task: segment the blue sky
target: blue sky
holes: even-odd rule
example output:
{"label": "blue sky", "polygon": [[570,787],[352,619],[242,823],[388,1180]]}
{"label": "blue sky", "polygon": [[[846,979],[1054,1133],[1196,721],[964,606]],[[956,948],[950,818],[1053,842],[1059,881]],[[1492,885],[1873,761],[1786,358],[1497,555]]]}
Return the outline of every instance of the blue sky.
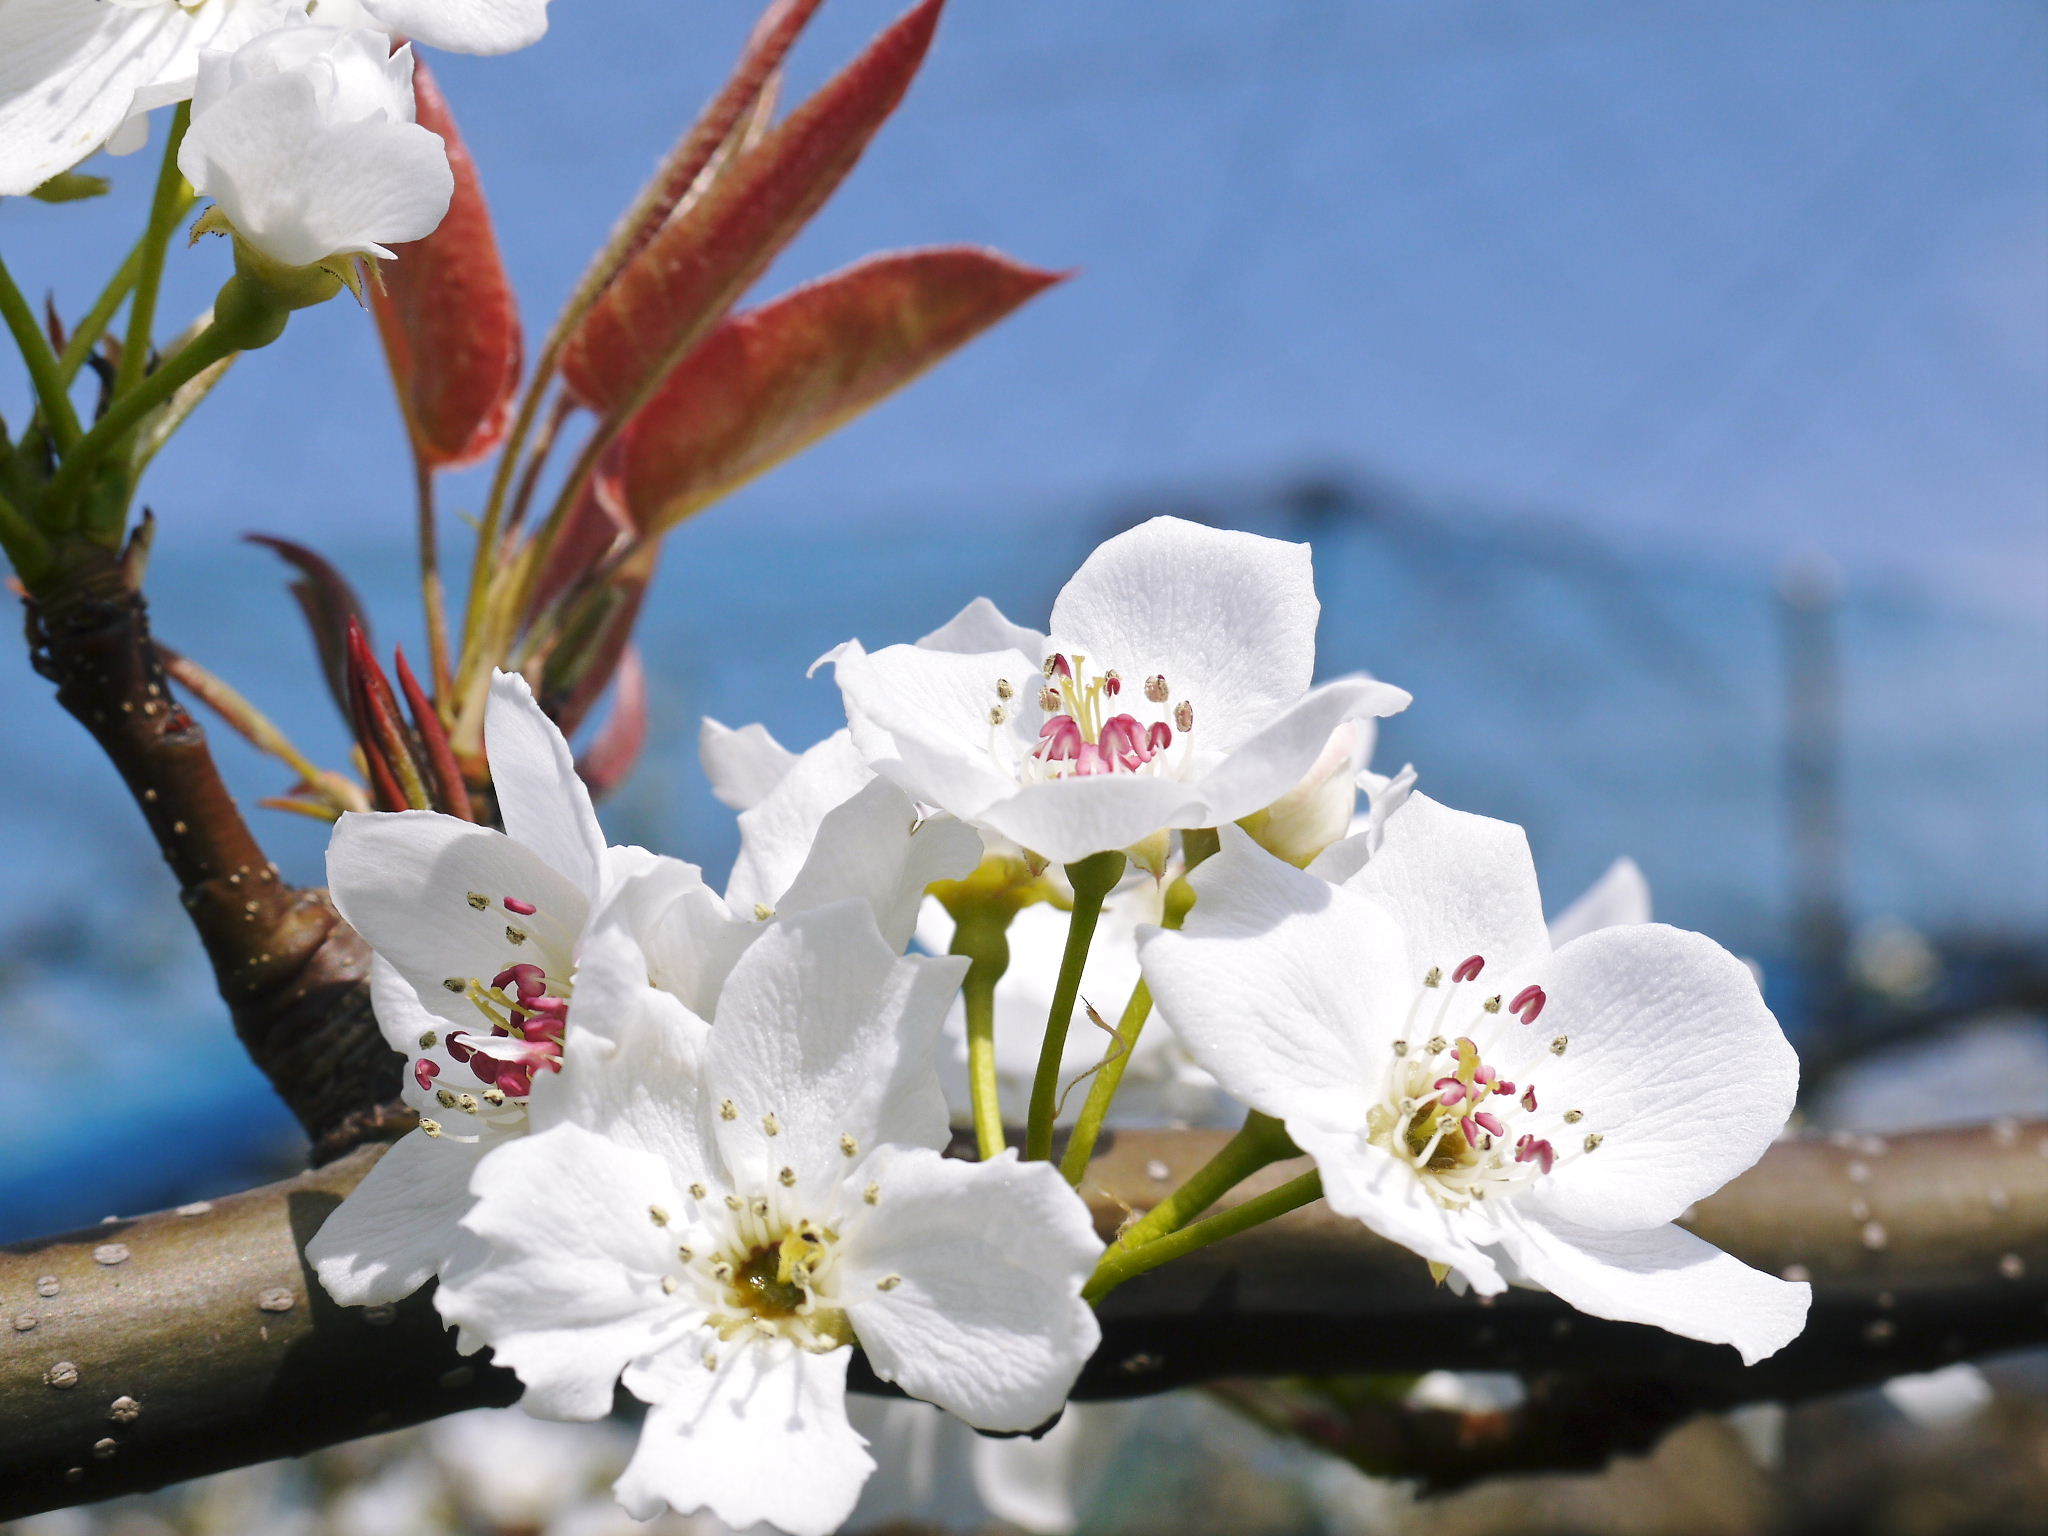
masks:
{"label": "blue sky", "polygon": [[[2034,611],[2048,565],[2048,12],[2019,2],[1614,5],[1583,0],[1279,0],[1154,6],[954,0],[926,75],[847,188],[775,275],[793,281],[886,245],[973,239],[1082,274],[929,381],[751,491],[727,514],[783,520],[972,515],[1337,465],[1498,512],[1559,514],[1624,540],[1769,562],[1817,546],[1856,570],[1907,572],[1955,600]],[[537,327],[646,169],[729,63],[755,10],[750,0],[557,0],[551,36],[509,59],[435,59],[491,186],[505,243]],[[382,543],[406,538],[406,485],[367,318],[339,303],[299,321],[278,349],[247,362],[151,481],[174,537],[268,525]],[[125,195],[92,209],[0,209],[0,235],[21,276],[82,300],[104,240],[137,210],[148,166],[121,164]],[[816,82],[895,12],[880,0],[832,0],[796,61],[797,83]],[[223,274],[226,252],[211,241],[180,259],[173,292],[196,303]]]}

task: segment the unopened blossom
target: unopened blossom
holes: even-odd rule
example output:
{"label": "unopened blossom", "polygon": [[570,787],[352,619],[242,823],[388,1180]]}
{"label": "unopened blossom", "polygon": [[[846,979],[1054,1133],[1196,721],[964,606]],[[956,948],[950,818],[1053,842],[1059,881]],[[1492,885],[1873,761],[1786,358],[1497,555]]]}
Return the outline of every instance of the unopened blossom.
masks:
{"label": "unopened blossom", "polygon": [[946,1160],[947,1112],[933,1062],[939,1027],[966,962],[895,954],[862,901],[844,901],[772,923],[736,962],[709,1022],[644,989],[622,989],[608,1034],[586,1041],[572,1024],[569,1070],[537,1111],[544,1127],[480,1164],[465,1227],[483,1246],[437,1293],[441,1312],[521,1377],[527,1410],[546,1417],[595,1418],[608,1413],[619,1381],[650,1406],[637,1453],[616,1489],[634,1515],[705,1509],[736,1528],[764,1521],[800,1536],[836,1529],[874,1465],[846,1416],[845,1373],[856,1342],[879,1376],[988,1430],[1028,1430],[1053,1417],[1100,1335],[1080,1291],[1102,1250],[1084,1204],[1047,1163]]}
{"label": "unopened blossom", "polygon": [[469,1178],[482,1156],[527,1132],[530,1096],[560,1070],[581,948],[591,911],[626,877],[661,872],[674,887],[702,883],[694,867],[631,848],[608,848],[566,742],[516,674],[495,676],[486,717],[486,748],[505,833],[430,811],[345,814],[337,824],[328,854],[328,881],[337,908],[374,949],[370,996],[386,1042],[406,1058],[401,1094],[421,1123],[393,1146],[322,1227],[306,1250],[328,1292],[344,1305],[389,1302],[407,1295],[443,1267],[462,1240],[455,1223],[470,1204]]}
{"label": "unopened blossom", "polygon": [[232,52],[209,50],[201,56],[191,124],[179,151],[178,165],[195,189],[215,200],[201,227],[225,227],[271,262],[294,269],[362,256],[390,257],[389,246],[430,234],[446,213],[454,185],[444,142],[414,121],[411,47],[392,53],[382,32],[301,25],[272,30]]}
{"label": "unopened blossom", "polygon": [[1068,863],[1100,851],[1130,848],[1166,829],[1216,826],[1259,811],[1300,783],[1343,723],[1396,712],[1409,702],[1402,690],[1358,676],[1311,688],[1317,608],[1308,547],[1161,517],[1105,542],[1083,563],[1053,604],[1050,636],[1011,623],[984,599],[920,642],[867,653],[856,640],[832,652],[854,743],[870,766],[913,796],[1055,863]]}
{"label": "unopened blossom", "polygon": [[1692,1338],[1733,1344],[1749,1362],[1777,1351],[1803,1328],[1811,1288],[1751,1270],[1673,1223],[1686,1208],[1753,1164],[1787,1123],[1797,1085],[1797,1060],[1743,963],[1703,936],[1652,923],[1601,927],[1552,950],[1522,830],[1414,797],[1386,821],[1381,847],[1341,886],[1287,865],[1226,828],[1221,852],[1192,874],[1199,899],[1181,932],[1150,931],[1140,943],[1144,971],[1158,1004],[1197,1061],[1246,1104],[1277,1118],[1319,1167],[1328,1204],[1489,1295],[1516,1281],[1535,1284],[1592,1315],[1657,1325]]}
{"label": "unopened blossom", "polygon": [[0,7],[0,196],[23,195],[105,146],[123,152],[139,148],[146,138],[145,117],[149,110],[192,97],[203,50],[232,51],[265,32],[312,19],[331,27],[369,27],[435,47],[473,53],[500,53],[534,42],[546,29],[546,0],[124,0],[6,0]]}

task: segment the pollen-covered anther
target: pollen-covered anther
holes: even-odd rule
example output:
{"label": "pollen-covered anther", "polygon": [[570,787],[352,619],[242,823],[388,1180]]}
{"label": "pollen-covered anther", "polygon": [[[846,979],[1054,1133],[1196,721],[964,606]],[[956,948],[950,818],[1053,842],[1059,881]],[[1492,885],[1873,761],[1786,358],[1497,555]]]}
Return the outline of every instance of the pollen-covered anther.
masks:
{"label": "pollen-covered anther", "polygon": [[722,1101],[719,1107],[720,1119],[728,1122],[735,1120],[738,1115],[737,1105],[730,1098]]}
{"label": "pollen-covered anther", "polygon": [[782,1127],[778,1117],[772,1112],[763,1116],[762,1127],[764,1134],[770,1137],[774,1137],[780,1134]]}
{"label": "pollen-covered anther", "polygon": [[999,678],[996,683],[995,688],[998,699],[1006,702],[1015,697],[1015,687],[1008,678]]}
{"label": "pollen-covered anther", "polygon": [[797,1181],[797,1174],[795,1168],[788,1166],[784,1166],[779,1170],[778,1181],[785,1187],[794,1187]]}
{"label": "pollen-covered anther", "polygon": [[871,1206],[878,1203],[880,1195],[880,1188],[878,1183],[869,1183],[864,1190],[862,1198],[865,1203]]}
{"label": "pollen-covered anther", "polygon": [[706,1198],[708,1194],[708,1188],[701,1182],[692,1182],[688,1188],[688,1193],[692,1198],[700,1201]]}
{"label": "pollen-covered anther", "polygon": [[884,1292],[892,1291],[902,1283],[901,1275],[890,1274],[882,1277],[876,1283],[877,1289]]}
{"label": "pollen-covered anther", "polygon": [[471,891],[466,894],[466,901],[471,908],[478,911],[487,910],[490,904],[488,897],[482,893]]}
{"label": "pollen-covered anther", "polygon": [[648,1216],[656,1227],[666,1227],[670,1220],[670,1213],[660,1205],[656,1204],[648,1206]]}
{"label": "pollen-covered anther", "polygon": [[1185,734],[1193,730],[1195,722],[1195,711],[1191,702],[1184,700],[1176,705],[1173,716],[1173,724],[1181,733]]}
{"label": "pollen-covered anther", "polygon": [[1170,696],[1170,688],[1164,674],[1152,674],[1147,679],[1144,686],[1144,694],[1147,700],[1155,704],[1164,704]]}
{"label": "pollen-covered anther", "polygon": [[988,715],[989,723],[993,726],[1000,726],[1008,722],[1009,716],[1008,708],[1004,704],[998,703],[990,708]]}
{"label": "pollen-covered anther", "polygon": [[776,915],[774,908],[764,903],[756,902],[753,908],[753,914],[756,921],[763,922],[769,921]]}
{"label": "pollen-covered anther", "polygon": [[850,1159],[858,1157],[860,1149],[857,1139],[849,1132],[841,1136],[839,1144],[842,1155]]}
{"label": "pollen-covered anther", "polygon": [[678,1277],[672,1274],[666,1274],[661,1277],[660,1284],[664,1294],[674,1295],[680,1287],[680,1281]]}
{"label": "pollen-covered anther", "polygon": [[1549,1047],[1552,1054],[1563,1057],[1568,1047],[1569,1041],[1567,1036],[1560,1035],[1552,1040]]}

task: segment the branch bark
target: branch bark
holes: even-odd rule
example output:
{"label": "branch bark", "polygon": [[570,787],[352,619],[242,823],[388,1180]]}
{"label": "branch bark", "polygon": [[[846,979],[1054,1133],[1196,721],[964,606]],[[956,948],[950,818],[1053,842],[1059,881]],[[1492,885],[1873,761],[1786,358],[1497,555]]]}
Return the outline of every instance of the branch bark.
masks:
{"label": "branch bark", "polygon": [[207,953],[240,1039],[312,1138],[316,1163],[388,1128],[397,1112],[385,1103],[403,1065],[377,1032],[364,985],[369,951],[321,892],[291,887],[280,879],[221,778],[200,726],[175,698],[151,638],[147,608],[137,585],[140,559],[90,544],[68,550],[60,572],[28,598],[26,620],[32,663],[55,687],[59,703],[90,732],[127,783],[178,884],[180,898]]}
{"label": "branch bark", "polygon": [[[1317,1204],[1129,1282],[1104,1304],[1105,1343],[1081,1380],[1080,1397],[1128,1397],[1226,1377],[1481,1369],[1539,1374],[1548,1404],[1572,1404],[1573,1423],[1520,1443],[1501,1465],[1578,1464],[1642,1442],[1684,1413],[1758,1400],[1807,1397],[2048,1339],[2048,1122],[1867,1140],[1787,1142],[1696,1212],[1695,1230],[1760,1268],[1805,1268],[1817,1290],[1808,1332],[1775,1358],[1745,1370],[1732,1351],[1578,1315],[1544,1294],[1516,1291],[1489,1304],[1431,1284],[1419,1261]],[[425,1295],[370,1313],[331,1306],[302,1260],[303,1243],[379,1153],[367,1147],[326,1168],[229,1199],[0,1250],[0,1465],[0,1519],[90,1500],[281,1456],[517,1395],[508,1373],[457,1354]],[[1216,1149],[1210,1132],[1123,1133],[1100,1155],[1089,1191],[1105,1234]],[[1247,1196],[1300,1170],[1283,1164],[1240,1192]]]}

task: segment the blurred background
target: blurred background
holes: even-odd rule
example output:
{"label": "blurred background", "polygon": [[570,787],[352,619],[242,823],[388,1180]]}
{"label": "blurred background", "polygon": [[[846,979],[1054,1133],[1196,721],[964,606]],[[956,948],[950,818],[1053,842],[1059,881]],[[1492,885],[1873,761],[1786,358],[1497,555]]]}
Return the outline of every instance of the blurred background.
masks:
{"label": "blurred background", "polygon": [[[1101,537],[1163,511],[1315,544],[1326,673],[1365,668],[1413,690],[1417,704],[1383,730],[1378,767],[1413,761],[1433,796],[1528,825],[1554,907],[1625,853],[1648,872],[1659,915],[1752,955],[1806,1062],[1808,1120],[1846,1133],[2048,1109],[2048,13],[2032,0],[1615,6],[1584,0],[1021,6],[955,0],[930,65],[849,184],[769,278],[770,292],[885,246],[970,240],[1077,274],[930,378],[676,534],[641,634],[655,693],[649,758],[606,813],[610,832],[723,870],[735,838],[694,760],[697,720],[758,721],[800,746],[839,724],[836,689],[803,668],[840,639],[914,639],[980,592],[1029,623]],[[11,644],[0,664],[0,1241],[235,1187],[296,1155],[293,1126],[238,1050],[126,792]],[[381,642],[419,651],[409,468],[369,317],[343,302],[303,315],[282,344],[241,364],[153,471],[147,497],[163,521],[150,585],[159,635],[236,684],[323,761],[344,750],[280,567],[239,535],[268,530],[320,547],[369,599]],[[433,59],[489,189],[535,336],[640,178],[727,68],[756,12],[751,0],[563,0],[544,44],[503,60]],[[18,276],[78,310],[141,215],[153,158],[109,163],[117,195],[88,205],[0,207],[0,235]],[[2048,1492],[2039,1374],[2021,1364],[1966,1420],[2015,1437],[1992,1482]],[[797,57],[792,87],[815,83],[894,13],[885,0],[833,0]],[[288,878],[318,879],[324,829],[255,811]],[[167,314],[205,303],[229,259],[212,240],[175,260]],[[556,1529],[561,1512],[508,1525],[444,1500],[381,1530]],[[1803,1493],[1749,1456],[1757,1498],[1726,1525],[1803,1519]],[[281,771],[218,731],[215,746],[249,800],[284,787]],[[1353,1522],[1354,1490],[1300,1505],[1271,1529],[1397,1529]],[[1853,1410],[1865,1440],[1915,1422],[1876,1400]],[[444,506],[473,509],[483,489],[474,475],[447,485]],[[1748,1457],[1741,1435],[1699,1455]]]}

